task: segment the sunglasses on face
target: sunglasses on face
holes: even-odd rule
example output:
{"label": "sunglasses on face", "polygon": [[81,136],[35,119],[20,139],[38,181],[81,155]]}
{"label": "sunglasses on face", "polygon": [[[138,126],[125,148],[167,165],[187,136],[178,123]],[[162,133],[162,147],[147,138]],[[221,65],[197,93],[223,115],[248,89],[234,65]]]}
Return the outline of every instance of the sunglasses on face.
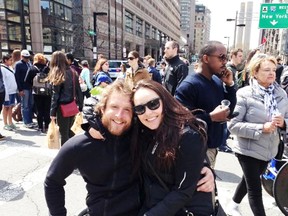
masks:
{"label": "sunglasses on face", "polygon": [[223,62],[228,60],[228,56],[226,54],[214,55],[210,55],[206,54],[209,56],[216,57],[221,61]]}
{"label": "sunglasses on face", "polygon": [[146,104],[138,105],[134,107],[134,111],[137,115],[141,115],[145,113],[146,109],[146,107],[151,110],[155,110],[159,108],[160,106],[160,98],[157,98],[147,102]]}
{"label": "sunglasses on face", "polygon": [[128,57],[128,60],[134,60],[136,58],[132,57]]}

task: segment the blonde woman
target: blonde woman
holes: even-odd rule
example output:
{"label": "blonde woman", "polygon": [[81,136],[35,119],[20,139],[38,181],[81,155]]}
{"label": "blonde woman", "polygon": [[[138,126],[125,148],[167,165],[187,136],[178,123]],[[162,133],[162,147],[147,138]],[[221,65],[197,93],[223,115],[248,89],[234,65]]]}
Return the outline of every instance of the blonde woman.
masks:
{"label": "blonde woman", "polygon": [[230,215],[240,215],[238,207],[245,195],[248,194],[248,198],[251,210],[255,216],[266,216],[262,198],[262,192],[260,176],[265,170],[270,160],[275,157],[278,151],[279,137],[278,131],[282,130],[287,132],[288,114],[288,100],[285,91],[275,82],[277,62],[275,58],[271,56],[263,54],[259,54],[253,57],[249,65],[250,75],[250,85],[242,88],[237,91],[237,102],[235,107],[235,111],[240,112],[238,116],[232,119],[228,126],[229,131],[233,134],[237,136],[237,141],[235,145],[234,151],[243,171],[243,177],[237,187],[227,212]]}

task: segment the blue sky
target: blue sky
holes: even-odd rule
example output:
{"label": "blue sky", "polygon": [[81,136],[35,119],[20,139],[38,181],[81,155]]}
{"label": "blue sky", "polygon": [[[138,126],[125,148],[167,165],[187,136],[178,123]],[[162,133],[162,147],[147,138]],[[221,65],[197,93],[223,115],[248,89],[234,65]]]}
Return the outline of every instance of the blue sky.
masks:
{"label": "blue sky", "polygon": [[[235,22],[231,21],[232,22],[226,22],[226,18],[235,19],[237,9],[239,12],[241,2],[248,2],[244,0],[199,0],[195,3],[201,3],[209,8],[211,12],[211,27],[210,40],[216,40],[220,41],[226,45],[229,40],[223,37],[230,37],[229,45],[233,44]],[[253,0],[253,16],[248,19],[252,19],[252,28],[251,35],[250,48],[254,48],[258,46],[259,32],[258,26],[259,20],[259,15],[261,0]]]}

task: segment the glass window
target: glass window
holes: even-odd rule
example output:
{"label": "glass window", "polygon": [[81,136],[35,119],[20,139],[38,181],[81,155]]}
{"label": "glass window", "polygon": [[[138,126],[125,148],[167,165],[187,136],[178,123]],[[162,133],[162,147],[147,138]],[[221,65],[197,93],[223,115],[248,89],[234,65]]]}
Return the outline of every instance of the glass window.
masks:
{"label": "glass window", "polygon": [[61,17],[59,18],[65,19],[64,8],[64,6],[56,3],[54,4],[55,14],[56,17]]}
{"label": "glass window", "polygon": [[20,41],[21,41],[21,29],[19,24],[9,23],[8,24],[8,34],[9,40]]}
{"label": "glass window", "polygon": [[4,0],[0,0],[0,8],[4,9],[5,7]]}
{"label": "glass window", "polygon": [[63,0],[64,4],[65,5],[72,8],[72,0]]}
{"label": "glass window", "polygon": [[14,11],[20,11],[19,7],[20,5],[18,0],[7,0],[6,3],[6,8],[11,10]]}
{"label": "glass window", "polygon": [[150,24],[146,23],[145,24],[145,39],[149,39],[150,37]]}
{"label": "glass window", "polygon": [[7,20],[14,22],[20,23],[20,16],[16,14],[7,12]]}
{"label": "glass window", "polygon": [[31,27],[27,26],[25,27],[26,35],[26,42],[31,42],[31,36],[30,31],[31,33],[30,28]]}
{"label": "glass window", "polygon": [[8,39],[7,36],[6,22],[2,21],[0,23],[0,30],[1,40],[7,40]]}
{"label": "glass window", "polygon": [[69,8],[65,8],[65,20],[67,20],[72,22],[72,10]]}
{"label": "glass window", "polygon": [[63,4],[65,2],[62,0],[55,0],[55,2],[58,2]]}
{"label": "glass window", "polygon": [[152,39],[156,39],[157,37],[157,31],[155,27],[152,27]]}
{"label": "glass window", "polygon": [[43,28],[43,42],[46,43],[51,43],[52,42],[51,35],[51,29],[49,28]]}
{"label": "glass window", "polygon": [[127,11],[125,11],[125,31],[132,33],[133,33],[133,17],[132,13],[131,13]]}
{"label": "glass window", "polygon": [[0,20],[6,20],[6,15],[4,11],[0,11]]}
{"label": "glass window", "polygon": [[1,42],[1,49],[8,49],[8,43],[6,42]]}
{"label": "glass window", "polygon": [[142,32],[143,20],[141,20],[141,19],[137,17],[136,20],[136,35],[140,37],[142,37]]}

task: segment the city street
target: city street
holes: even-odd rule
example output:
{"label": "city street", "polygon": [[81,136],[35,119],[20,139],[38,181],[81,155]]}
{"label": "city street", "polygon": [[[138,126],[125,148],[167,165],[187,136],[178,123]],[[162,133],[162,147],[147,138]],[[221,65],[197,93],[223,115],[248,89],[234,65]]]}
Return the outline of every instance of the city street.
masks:
{"label": "city street", "polygon": [[[41,134],[40,132],[22,127],[22,124],[16,124],[20,127],[17,132],[13,132],[1,130],[2,135],[8,136],[6,140],[0,142],[0,215],[11,216],[21,215],[22,216],[43,216],[48,215],[48,212],[44,196],[43,183],[47,170],[53,157],[57,154],[57,150],[49,150],[47,146],[45,134]],[[237,184],[240,180],[241,176],[241,170],[234,155],[220,152],[217,159],[216,167],[217,181],[220,200],[225,210],[226,205],[233,194]],[[66,206],[68,210],[68,215],[73,216],[85,206],[85,183],[76,171],[67,180],[67,185],[65,186],[66,194]],[[279,216],[283,215],[275,205],[275,200],[264,191],[264,203],[267,215]],[[243,216],[253,216],[246,196],[240,207]],[[0,123],[0,128],[3,129],[3,123],[1,118]]]}

